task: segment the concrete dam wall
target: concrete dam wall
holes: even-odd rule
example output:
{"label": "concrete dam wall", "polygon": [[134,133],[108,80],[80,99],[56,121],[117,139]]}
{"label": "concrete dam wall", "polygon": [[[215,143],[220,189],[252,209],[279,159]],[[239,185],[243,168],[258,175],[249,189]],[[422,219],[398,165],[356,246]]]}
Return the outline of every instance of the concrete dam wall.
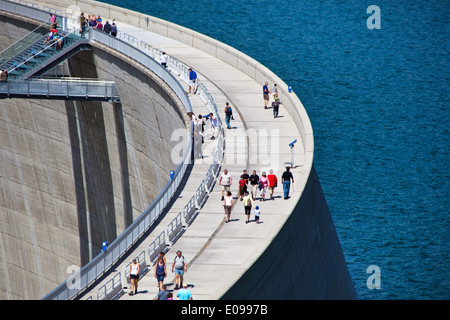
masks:
{"label": "concrete dam wall", "polygon": [[[180,141],[171,141],[171,135],[174,130],[182,128],[187,132],[184,108],[168,86],[142,66],[100,46],[96,46],[90,51],[84,51],[69,59],[68,67],[70,76],[96,78],[115,81],[121,98],[121,104],[72,101],[9,99],[0,100],[0,132],[1,136],[0,153],[0,266],[0,299],[39,299],[52,290],[68,277],[68,267],[83,265],[100,252],[103,241],[112,242],[153,201],[169,179],[169,172],[179,164],[171,161],[172,147]],[[3,13],[0,17],[0,52],[36,27],[37,23]]]}

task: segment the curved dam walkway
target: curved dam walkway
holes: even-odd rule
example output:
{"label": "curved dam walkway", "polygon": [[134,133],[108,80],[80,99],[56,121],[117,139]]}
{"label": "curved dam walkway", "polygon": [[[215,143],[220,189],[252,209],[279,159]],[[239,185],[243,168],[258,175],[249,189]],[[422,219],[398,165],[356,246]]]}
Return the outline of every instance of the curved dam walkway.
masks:
{"label": "curved dam walkway", "polygon": [[[231,173],[233,180],[231,188],[235,203],[229,223],[225,224],[221,196],[221,187],[217,181],[205,204],[192,223],[166,254],[168,276],[165,280],[169,291],[174,290],[175,278],[171,270],[172,263],[178,249],[182,252],[188,263],[188,268],[183,281],[188,285],[195,299],[219,299],[254,262],[264,250],[291,212],[300,196],[300,190],[295,192],[295,183],[289,200],[284,200],[281,181],[275,191],[273,200],[260,201],[255,199],[254,206],[259,205],[261,212],[261,223],[255,224],[253,212],[250,223],[246,224],[243,204],[238,198],[238,181],[245,168],[250,175],[254,169],[260,177],[263,170],[268,174],[271,168],[280,180],[285,161],[291,161],[291,151],[288,144],[295,139],[299,140],[299,133],[296,126],[285,109],[281,105],[278,118],[274,118],[272,110],[263,108],[262,85],[232,66],[199,50],[160,35],[118,22],[121,33],[126,33],[149,43],[193,68],[214,99],[223,120],[225,103],[229,102],[233,109],[232,129],[225,129],[225,154],[221,172],[225,167]],[[142,246],[135,249],[128,260],[117,270],[123,272],[126,264],[146,248],[150,242],[162,232],[170,221],[182,210],[187,201],[194,193],[208,169],[208,157],[214,154],[215,149],[209,148],[210,142],[205,142],[203,150],[205,160],[197,159],[187,182],[180,195],[164,218],[148,237],[149,241],[143,241]],[[137,296],[125,294],[119,299],[154,299],[158,293],[157,282],[154,276],[154,266],[149,266],[150,271],[139,280]],[[189,94],[195,115],[208,113],[206,107],[198,95]],[[300,140],[295,148],[295,163],[302,163],[302,148]],[[97,298],[96,289],[105,283],[106,279],[81,298]],[[295,180],[302,168],[300,164],[291,170]],[[269,157],[279,159],[278,163],[264,163]],[[210,139],[209,128],[206,127],[206,138]],[[257,141],[257,146],[251,143]],[[177,291],[173,291],[175,298]]]}
{"label": "curved dam walkway", "polygon": [[[221,173],[226,167],[232,176],[231,190],[235,201],[229,224],[224,222],[224,210],[221,199],[221,188],[217,180],[205,203],[193,221],[176,241],[167,248],[166,258],[168,275],[164,282],[176,300],[175,275],[171,271],[172,263],[177,251],[181,251],[187,260],[188,268],[183,278],[196,300],[239,299],[339,299],[355,298],[354,291],[336,233],[313,164],[313,138],[309,120],[297,98],[291,100],[299,110],[291,114],[281,105],[276,119],[271,108],[264,110],[263,93],[263,81],[269,82],[269,90],[274,84],[268,79],[261,80],[261,75],[271,74],[257,68],[245,59],[241,60],[224,50],[217,55],[206,53],[213,51],[212,44],[199,36],[195,40],[202,44],[198,46],[186,44],[185,36],[189,33],[188,29],[168,27],[167,36],[161,35],[164,22],[144,24],[144,15],[137,15],[139,21],[132,21],[135,12],[94,1],[82,0],[76,2],[85,14],[100,14],[104,20],[115,18],[121,36],[144,41],[193,68],[215,101],[224,128],[224,110],[226,101],[231,104],[234,118],[231,122],[231,129],[224,129],[225,139],[225,154],[221,166]],[[126,266],[155,240],[168,225],[183,209],[207,174],[217,144],[210,137],[208,125],[203,150],[204,159],[196,159],[184,186],[180,187],[178,196],[146,237],[128,253],[123,262],[82,295],[80,299],[97,299],[97,290],[103,286],[118,272],[123,274]],[[254,169],[260,177],[263,171],[273,170],[278,178],[278,184],[272,200],[259,201],[259,194],[253,203],[261,209],[261,223],[255,223],[253,211],[249,223],[245,224],[244,205],[238,198],[238,181],[245,168],[250,175]],[[120,299],[125,300],[153,300],[158,294],[157,281],[154,275],[154,265],[150,265],[139,281],[137,295],[127,295],[129,287],[122,278],[122,284],[127,286]],[[285,162],[291,162],[291,150],[294,151],[294,166],[291,170],[295,182],[291,186],[290,199],[284,200],[281,176],[285,169]],[[188,94],[195,115],[206,114],[208,109],[198,94]],[[68,1],[41,0],[32,2],[66,12]],[[188,91],[187,79],[183,76],[178,78]],[[287,91],[280,95],[281,102],[289,100]],[[246,73],[246,67],[255,71],[255,79]],[[293,140],[297,141],[293,150],[289,146]],[[235,63],[239,68],[232,66],[232,59],[240,60]],[[271,95],[269,106],[273,100]]]}

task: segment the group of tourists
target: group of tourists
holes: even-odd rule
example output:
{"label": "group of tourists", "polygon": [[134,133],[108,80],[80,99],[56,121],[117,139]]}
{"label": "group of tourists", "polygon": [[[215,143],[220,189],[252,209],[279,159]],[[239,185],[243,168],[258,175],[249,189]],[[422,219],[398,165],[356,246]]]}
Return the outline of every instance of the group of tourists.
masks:
{"label": "group of tourists", "polygon": [[[273,200],[274,189],[278,186],[278,179],[271,168],[268,175],[263,171],[260,178],[255,169],[250,176],[245,169],[244,169],[238,183],[238,199],[243,202],[245,218],[245,223],[249,223],[252,208],[255,215],[255,222],[260,224],[260,216],[261,212],[259,206],[254,204],[259,193],[259,201],[265,201],[267,191],[269,194],[269,200]],[[234,199],[230,189],[233,181],[231,173],[225,168],[219,179],[219,184],[222,188],[221,195],[222,206],[224,207],[225,215],[225,224],[230,221],[231,214]],[[294,179],[289,167],[286,167],[286,171],[282,175],[281,179],[283,184],[284,198],[285,200],[289,199],[290,187],[294,180]]]}
{"label": "group of tourists", "polygon": [[[172,264],[171,272],[175,274],[175,285],[174,290],[178,290],[177,297],[181,300],[192,300],[192,295],[186,283],[183,286],[184,274],[187,270],[187,261],[180,250],[178,250]],[[164,252],[160,252],[156,260],[154,268],[154,276],[157,281],[158,290],[159,290],[156,300],[173,300],[173,293],[167,290],[167,285],[163,283],[168,274],[166,264],[166,257],[164,256]],[[129,270],[130,288],[129,295],[134,295],[138,293],[138,283],[141,270],[140,269],[140,265],[135,258],[130,265]]]}
{"label": "group of tourists", "polygon": [[43,44],[52,44],[56,43],[56,49],[58,50],[62,50],[67,40],[64,33],[60,34],[58,34],[58,29],[59,27],[57,19],[56,21],[56,17],[54,14],[50,14],[50,29],[43,42]]}
{"label": "group of tourists", "polygon": [[274,119],[278,117],[279,109],[281,102],[278,95],[278,89],[277,84],[274,84],[271,90],[269,92],[269,84],[270,83],[266,82],[263,86],[263,91],[264,109],[268,109],[268,106],[270,98],[270,94],[272,95],[273,99],[272,106]]}
{"label": "group of tourists", "polygon": [[86,18],[83,12],[80,16],[79,18],[80,28],[80,34],[81,34],[83,38],[85,34],[89,28],[95,28],[102,31],[115,37],[117,36],[117,26],[115,22],[115,19],[113,19],[111,24],[107,19],[103,25],[103,21],[99,14],[98,16],[95,15],[90,15]]}

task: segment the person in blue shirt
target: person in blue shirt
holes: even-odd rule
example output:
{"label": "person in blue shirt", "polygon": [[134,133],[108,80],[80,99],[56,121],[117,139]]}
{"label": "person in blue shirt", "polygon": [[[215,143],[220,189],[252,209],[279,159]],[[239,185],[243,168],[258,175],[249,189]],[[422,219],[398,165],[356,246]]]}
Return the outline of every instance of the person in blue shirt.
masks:
{"label": "person in blue shirt", "polygon": [[269,100],[269,95],[268,82],[265,82],[264,86],[263,87],[263,93],[264,105],[264,109],[265,109],[269,108],[267,107]]}
{"label": "person in blue shirt", "polygon": [[192,293],[187,289],[187,285],[185,284],[182,289],[178,291],[177,296],[179,299],[180,300],[193,300],[192,295]]}
{"label": "person in blue shirt", "polygon": [[187,71],[189,71],[189,93],[191,93],[191,87],[194,94],[196,91],[196,85],[197,75],[195,71],[194,72],[191,68]]}

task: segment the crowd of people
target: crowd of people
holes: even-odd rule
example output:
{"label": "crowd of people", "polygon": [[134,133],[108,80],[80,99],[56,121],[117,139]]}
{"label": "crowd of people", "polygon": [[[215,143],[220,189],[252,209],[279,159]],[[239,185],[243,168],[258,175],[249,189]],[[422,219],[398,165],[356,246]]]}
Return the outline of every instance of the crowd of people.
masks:
{"label": "crowd of people", "polygon": [[266,82],[263,86],[263,91],[264,109],[268,109],[269,107],[268,106],[270,98],[270,94],[272,95],[273,99],[272,104],[273,114],[274,118],[278,118],[279,108],[281,101],[278,95],[278,88],[276,83],[275,83],[270,91],[269,90],[269,84],[270,83]]}
{"label": "crowd of people", "polygon": [[[171,271],[175,276],[175,285],[174,290],[168,290],[167,286],[164,282],[168,275],[166,263],[167,264],[166,258],[163,252],[159,252],[154,268],[154,277],[157,279],[158,293],[156,300],[174,300],[173,291],[178,290],[176,297],[180,300],[193,300],[191,291],[188,288],[187,283],[183,284],[184,274],[187,270],[187,260],[179,249],[178,249],[172,264]],[[138,293],[138,284],[140,272],[140,265],[134,258],[131,264],[130,263],[129,272],[130,288],[129,295],[134,295]]]}
{"label": "crowd of people", "polygon": [[[264,170],[260,177],[254,169],[250,176],[245,169],[244,169],[238,183],[238,199],[243,202],[245,218],[245,223],[249,223],[252,208],[255,216],[255,222],[259,224],[261,211],[259,206],[254,204],[254,203],[258,198],[260,202],[266,201],[266,192],[269,196],[268,200],[274,200],[273,196],[275,189],[278,185],[278,179],[271,168],[268,175]],[[231,173],[225,168],[219,179],[219,184],[221,187],[221,199],[225,214],[225,223],[229,223],[231,216],[231,211],[233,210],[234,200],[230,189],[233,181]],[[283,172],[281,179],[283,186],[284,199],[286,200],[290,198],[289,194],[290,192],[291,183],[294,183],[294,177],[290,171],[290,167],[286,167],[286,171]]]}
{"label": "crowd of people", "polygon": [[99,16],[101,15],[88,15],[88,17],[85,17],[84,13],[81,13],[79,18],[80,28],[80,34],[84,37],[85,33],[87,32],[89,28],[94,28],[103,31],[108,34],[112,36],[116,37],[118,32],[116,23],[114,18],[111,23],[107,20],[103,25],[103,19]]}
{"label": "crowd of people", "polygon": [[56,42],[56,49],[58,50],[62,50],[67,41],[66,36],[65,38],[65,33],[59,34],[58,31],[59,27],[58,22],[55,15],[54,14],[50,14],[50,29],[43,42],[43,44],[55,44]]}

